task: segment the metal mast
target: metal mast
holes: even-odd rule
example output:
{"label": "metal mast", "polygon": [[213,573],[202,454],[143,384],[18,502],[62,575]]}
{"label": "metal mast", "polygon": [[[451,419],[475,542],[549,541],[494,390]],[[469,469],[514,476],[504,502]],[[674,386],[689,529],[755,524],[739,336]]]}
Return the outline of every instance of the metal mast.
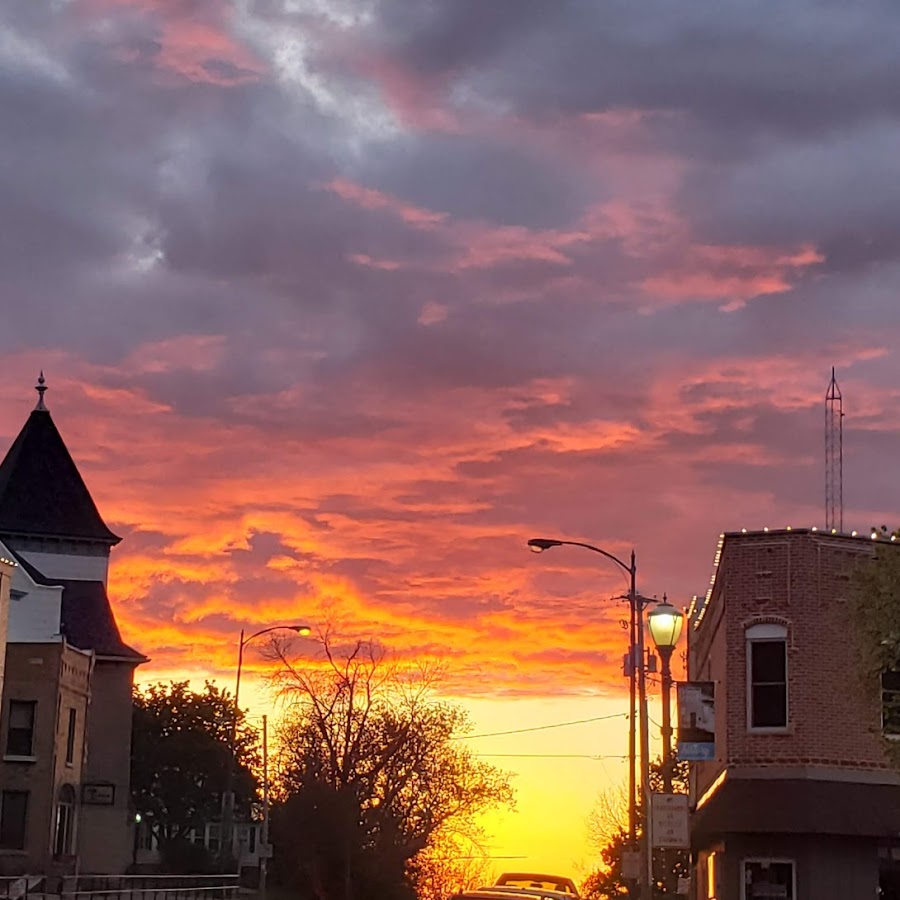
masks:
{"label": "metal mast", "polygon": [[843,465],[842,422],[843,416],[842,395],[836,380],[834,367],[832,367],[831,380],[826,394],[825,415],[825,495],[826,529],[843,531],[843,480],[842,471]]}

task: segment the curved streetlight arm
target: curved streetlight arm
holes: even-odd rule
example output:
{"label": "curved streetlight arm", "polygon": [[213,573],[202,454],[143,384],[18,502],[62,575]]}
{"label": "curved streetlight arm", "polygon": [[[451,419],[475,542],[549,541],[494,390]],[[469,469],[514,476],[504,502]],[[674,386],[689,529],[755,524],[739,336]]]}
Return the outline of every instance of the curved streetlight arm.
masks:
{"label": "curved streetlight arm", "polygon": [[243,638],[243,630],[241,633],[241,644],[245,645],[254,639],[265,634],[278,630],[291,630],[297,632],[298,628],[297,626],[283,625],[274,625],[260,630],[246,638]]}
{"label": "curved streetlight arm", "polygon": [[631,574],[635,565],[633,551],[631,565],[627,564],[611,553],[593,545],[583,542],[564,540],[534,538],[528,541],[528,545],[534,550],[540,552],[555,546],[575,546],[584,548],[601,555],[609,559],[620,567],[626,572]]}
{"label": "curved streetlight arm", "polygon": [[[638,594],[636,586],[636,555],[632,549],[629,565],[609,552],[586,542],[541,538],[534,538],[528,541],[528,547],[537,553],[558,546],[577,546],[599,554],[613,562],[629,576],[630,635],[629,648],[629,669],[631,709],[633,714],[637,698],[640,724],[640,777],[641,793],[646,807],[650,796],[649,773],[649,732],[646,689],[646,671],[644,663],[643,610],[646,600]],[[637,843],[636,738],[636,721],[632,713],[629,737],[629,839],[631,843]],[[651,827],[645,827],[640,837],[642,862],[639,882],[639,896],[644,900],[649,900],[653,881],[652,864],[652,844]]]}
{"label": "curved streetlight arm", "polygon": [[239,700],[244,649],[249,642],[262,635],[281,629],[294,631],[299,634],[309,634],[309,627],[304,625],[273,625],[258,631],[245,638],[244,629],[240,631],[239,647],[234,696],[234,709],[231,721],[229,740],[230,753],[226,775],[226,786],[223,795],[223,831],[220,851],[224,860],[230,850],[233,840],[234,808],[234,789],[236,762],[235,757],[238,719],[240,715]]}
{"label": "curved streetlight arm", "polygon": [[235,710],[232,723],[231,742],[230,740],[232,754],[235,748],[237,721],[239,710],[238,706],[244,648],[249,642],[258,637],[277,630],[289,630],[302,635],[309,634],[309,626],[303,625],[285,625],[279,624],[262,629],[245,638],[243,628],[240,633],[239,650],[234,697],[234,704]]}

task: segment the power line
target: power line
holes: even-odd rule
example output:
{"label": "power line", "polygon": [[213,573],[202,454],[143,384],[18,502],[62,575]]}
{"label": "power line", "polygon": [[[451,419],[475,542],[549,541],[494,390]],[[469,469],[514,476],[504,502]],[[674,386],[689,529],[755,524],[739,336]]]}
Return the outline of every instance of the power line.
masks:
{"label": "power line", "polygon": [[475,739],[519,734],[584,724],[620,718],[628,718],[628,713],[615,714],[584,719],[531,727],[498,732],[457,736],[453,739],[462,740],[471,740]]}
{"label": "power line", "polygon": [[629,758],[625,755],[615,755],[567,754],[517,753],[477,753],[476,756],[480,758],[488,758],[492,757],[507,758],[514,758],[567,759],[586,759],[598,761],[602,761],[606,759],[624,759]]}

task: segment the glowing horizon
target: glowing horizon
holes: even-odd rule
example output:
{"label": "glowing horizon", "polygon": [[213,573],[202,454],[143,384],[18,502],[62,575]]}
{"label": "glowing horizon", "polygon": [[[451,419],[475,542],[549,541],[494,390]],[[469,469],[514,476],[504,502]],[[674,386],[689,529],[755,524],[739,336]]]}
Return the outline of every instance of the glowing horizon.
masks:
{"label": "glowing horizon", "polygon": [[[7,3],[0,6],[0,113],[3,123],[0,369],[0,447],[9,447],[34,404],[33,379],[45,370],[48,406],[107,524],[124,538],[111,557],[110,592],[124,638],[152,658],[138,678],[185,677],[231,685],[239,629],[281,621],[337,622],[348,637],[377,637],[401,659],[442,662],[447,694],[467,704],[480,727],[495,719],[539,723],[583,718],[623,700],[623,573],[591,553],[563,547],[535,557],[525,545],[535,535],[590,542],[623,558],[636,550],[639,591],[684,606],[707,585],[720,531],[823,524],[823,423],[828,376],[835,365],[844,396],[844,492],[848,529],[893,522],[899,500],[890,464],[900,444],[897,177],[900,130],[894,60],[900,35],[900,6],[799,4],[768,20],[732,4],[618,5],[520,0],[308,0],[230,3],[219,0],[74,0],[61,4]],[[520,772],[521,811],[496,822],[498,847],[565,868],[589,858],[582,815],[588,798],[619,777],[590,759],[554,767],[550,788],[545,761],[511,760]],[[624,729],[584,730],[557,739],[615,755],[625,742]],[[263,659],[248,655],[246,696],[256,711],[268,710]]]}

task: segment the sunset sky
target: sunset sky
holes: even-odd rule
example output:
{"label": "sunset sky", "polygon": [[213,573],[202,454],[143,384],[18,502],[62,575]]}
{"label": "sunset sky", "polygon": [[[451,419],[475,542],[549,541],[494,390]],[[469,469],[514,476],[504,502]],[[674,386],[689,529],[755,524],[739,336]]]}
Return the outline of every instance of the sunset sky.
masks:
{"label": "sunset sky", "polygon": [[[211,677],[232,684],[238,631],[279,621],[338,621],[346,637],[375,637],[401,657],[444,661],[447,693],[470,707],[478,734],[624,713],[622,575],[598,557],[569,548],[532,556],[524,543],[535,534],[590,541],[622,556],[637,548],[640,590],[684,604],[708,583],[718,533],[729,528],[823,524],[823,400],[832,364],[845,394],[845,491],[848,528],[897,523],[900,438],[900,109],[900,6],[881,2],[608,2],[560,0],[5,0],[0,6],[0,298],[0,436],[4,453],[37,399],[30,387],[43,367],[49,407],[109,525],[125,539],[114,551],[110,586],[125,638],[152,658],[140,678]],[[581,875],[591,863],[583,822],[595,795],[624,777],[627,722],[624,718],[472,743],[483,753],[596,754],[604,759],[490,757],[518,774],[519,811],[492,821],[494,854]],[[270,707],[263,657],[248,650],[246,699],[257,715]]]}

